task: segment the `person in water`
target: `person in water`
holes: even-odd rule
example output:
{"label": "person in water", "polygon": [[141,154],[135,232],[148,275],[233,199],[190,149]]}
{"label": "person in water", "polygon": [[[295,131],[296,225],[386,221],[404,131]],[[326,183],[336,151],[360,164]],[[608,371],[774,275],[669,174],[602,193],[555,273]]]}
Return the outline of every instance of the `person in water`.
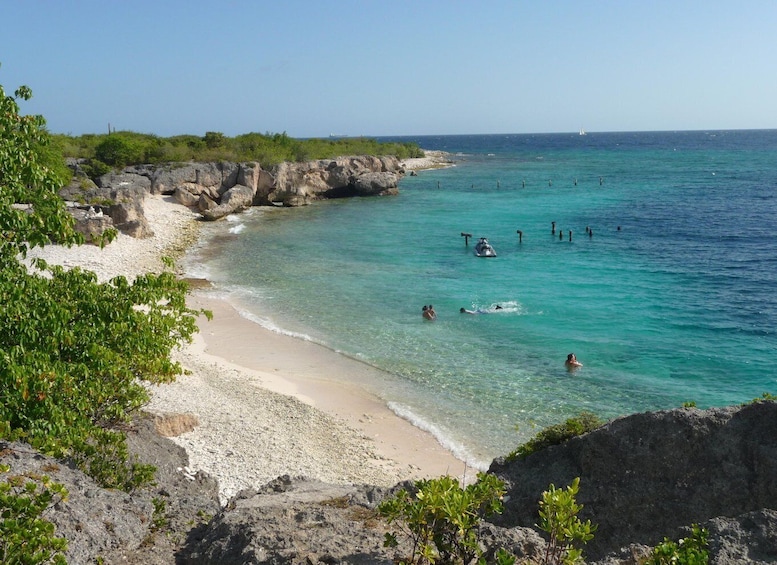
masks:
{"label": "person in water", "polygon": [[[475,314],[479,314],[488,313],[491,311],[488,309],[479,308],[476,310],[469,310],[463,307],[461,308],[460,309],[460,313]],[[494,309],[495,310],[500,310],[504,308],[499,305],[496,305]]]}
{"label": "person in water", "polygon": [[435,320],[436,318],[436,313],[434,310],[432,305],[424,305],[422,311],[422,315],[425,319],[430,320]]}
{"label": "person in water", "polygon": [[581,362],[578,361],[574,353],[570,353],[567,357],[565,364],[568,369],[572,370],[583,366]]}

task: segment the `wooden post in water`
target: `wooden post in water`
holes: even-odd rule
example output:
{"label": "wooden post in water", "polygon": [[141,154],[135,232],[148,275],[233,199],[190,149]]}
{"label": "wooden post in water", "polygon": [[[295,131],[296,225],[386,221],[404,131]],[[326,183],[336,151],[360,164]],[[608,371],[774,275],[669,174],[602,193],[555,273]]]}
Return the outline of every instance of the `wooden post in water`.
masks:
{"label": "wooden post in water", "polygon": [[473,234],[469,233],[461,232],[461,236],[465,238],[465,246],[468,246],[468,239],[473,236],[471,235]]}
{"label": "wooden post in water", "polygon": [[569,230],[569,242],[572,242],[573,237],[573,233],[572,230]]}
{"label": "wooden post in water", "polygon": [[523,232],[521,230],[517,230],[517,234],[519,235],[519,243],[522,243],[522,238]]}
{"label": "wooden post in water", "polygon": [[555,235],[556,229],[556,222],[554,221],[551,222],[552,228],[552,235]]}

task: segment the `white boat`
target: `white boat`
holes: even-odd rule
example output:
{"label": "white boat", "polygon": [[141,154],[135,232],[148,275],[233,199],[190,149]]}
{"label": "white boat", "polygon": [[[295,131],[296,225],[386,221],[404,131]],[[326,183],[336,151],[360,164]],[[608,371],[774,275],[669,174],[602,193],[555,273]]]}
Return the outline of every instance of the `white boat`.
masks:
{"label": "white boat", "polygon": [[475,246],[475,255],[479,257],[496,257],[497,255],[494,249],[485,237],[481,237]]}
{"label": "white boat", "polygon": [[582,135],[586,135],[586,133],[584,129],[580,129],[579,134],[579,135],[584,136]]}

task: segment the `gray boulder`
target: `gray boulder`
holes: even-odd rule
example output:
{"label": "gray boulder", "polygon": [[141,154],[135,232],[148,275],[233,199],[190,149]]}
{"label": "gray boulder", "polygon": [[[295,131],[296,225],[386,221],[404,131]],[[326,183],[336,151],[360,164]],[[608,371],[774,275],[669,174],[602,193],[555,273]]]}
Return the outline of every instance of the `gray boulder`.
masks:
{"label": "gray boulder", "polygon": [[678,540],[684,527],[722,516],[732,517],[766,508],[777,509],[777,403],[759,402],[742,407],[702,410],[691,408],[640,414],[617,419],[597,430],[515,461],[495,460],[489,470],[507,482],[509,499],[503,515],[494,518],[494,523],[507,527],[530,526],[536,522],[538,502],[550,483],[562,488],[580,476],[580,490],[577,501],[585,506],[580,516],[600,525],[595,537],[586,547],[586,554],[596,559],[631,543],[655,545],[665,537]]}
{"label": "gray boulder", "polygon": [[[158,469],[156,485],[130,493],[100,487],[89,477],[66,463],[41,455],[25,444],[0,442],[0,463],[10,466],[9,476],[21,477],[24,481],[47,475],[53,482],[63,484],[68,492],[68,500],[56,502],[42,517],[56,525],[55,536],[68,540],[66,558],[69,563],[93,563],[100,558],[106,563],[142,563],[150,565],[170,564],[175,562],[175,553],[186,536],[194,536],[204,520],[219,509],[217,481],[202,473],[193,474],[182,472],[189,461],[184,450],[154,432],[152,420],[142,417],[128,432],[129,451],[146,463],[155,464]],[[154,499],[162,510],[155,513]],[[0,481],[7,480],[8,476],[1,474]],[[160,520],[159,527],[154,524],[155,518]]]}
{"label": "gray boulder", "polygon": [[[279,563],[307,565],[325,563],[360,564],[364,565],[381,564],[390,565],[408,557],[412,551],[409,541],[398,536],[399,548],[384,548],[385,533],[396,528],[390,527],[378,516],[376,508],[380,501],[400,488],[413,488],[409,483],[398,485],[392,489],[369,486],[332,485],[313,480],[283,476],[254,491],[242,491],[232,499],[224,510],[213,519],[199,539],[182,550],[181,555],[184,563],[195,565],[241,565]],[[485,543],[486,556],[492,556],[499,547],[504,547],[523,557],[538,558],[545,542],[534,532],[520,527],[508,530],[484,523],[479,536]]]}
{"label": "gray boulder", "polygon": [[96,243],[100,236],[108,229],[112,228],[114,224],[112,219],[101,207],[83,206],[72,206],[67,209],[75,220],[75,230],[83,235],[87,243]]}
{"label": "gray boulder", "polygon": [[252,206],[254,198],[255,191],[249,187],[244,185],[235,185],[226,191],[221,198],[219,203],[214,206],[215,202],[209,198],[199,200],[203,204],[198,208],[204,219],[209,220],[216,220],[224,217],[230,214],[241,212]]}
{"label": "gray boulder", "polygon": [[137,238],[143,239],[153,237],[154,233],[150,226],[143,210],[142,199],[134,199],[130,200],[123,200],[110,205],[108,213],[111,217],[116,228],[127,235]]}
{"label": "gray boulder", "polygon": [[355,178],[352,183],[353,193],[357,196],[398,195],[398,183],[399,179],[397,174],[392,172],[369,172],[361,175]]}

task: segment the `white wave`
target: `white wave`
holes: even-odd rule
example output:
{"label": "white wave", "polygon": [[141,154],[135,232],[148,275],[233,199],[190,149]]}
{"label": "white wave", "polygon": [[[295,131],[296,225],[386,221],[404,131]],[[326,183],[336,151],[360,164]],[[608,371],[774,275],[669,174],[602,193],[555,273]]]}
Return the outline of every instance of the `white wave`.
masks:
{"label": "white wave", "polygon": [[238,313],[244,318],[259,325],[264,328],[277,333],[288,336],[307,341],[314,342],[313,338],[309,335],[284,329],[268,318],[261,317],[253,313],[246,310],[238,310]]}
{"label": "white wave", "polygon": [[238,234],[245,230],[246,226],[244,223],[240,223],[233,227],[230,227],[228,231],[232,234]]}
{"label": "white wave", "polygon": [[479,461],[465,447],[451,438],[440,428],[436,425],[427,421],[413,412],[409,407],[393,402],[388,402],[388,407],[398,416],[408,421],[416,427],[433,435],[440,445],[449,451],[457,458],[465,462],[468,466],[483,472],[487,471],[491,462]]}

